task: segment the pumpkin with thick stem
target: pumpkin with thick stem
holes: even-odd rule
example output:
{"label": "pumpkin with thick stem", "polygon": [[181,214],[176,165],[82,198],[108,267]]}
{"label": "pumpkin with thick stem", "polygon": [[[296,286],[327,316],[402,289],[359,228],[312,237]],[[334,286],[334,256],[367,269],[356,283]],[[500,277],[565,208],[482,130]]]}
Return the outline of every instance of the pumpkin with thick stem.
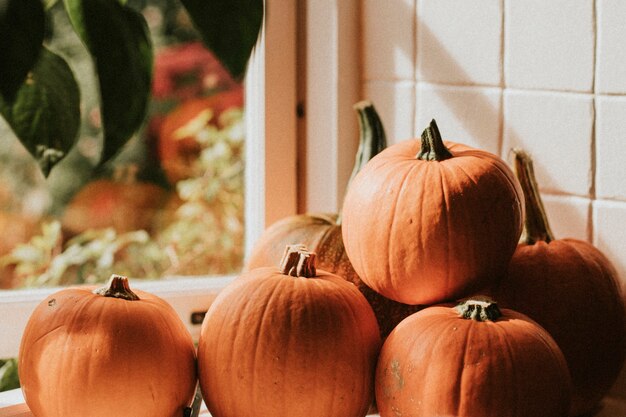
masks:
{"label": "pumpkin with thick stem", "polygon": [[549,331],[559,345],[568,363],[572,377],[573,389],[571,416],[577,416],[592,412],[616,380],[623,365],[626,351],[626,321],[623,301],[615,269],[607,258],[596,248],[585,241],[574,239],[555,239],[549,225],[535,178],[531,157],[523,150],[515,149],[514,167],[525,194],[526,216],[523,238],[512,258],[506,277],[494,295],[503,305],[526,314]]}
{"label": "pumpkin with thick stem", "polygon": [[286,249],[280,267],[264,267],[251,270],[243,274],[220,293],[211,306],[203,322],[198,349],[199,379],[202,392],[211,415],[222,417],[364,417],[373,399],[374,372],[380,341],[376,320],[368,303],[355,286],[341,278],[315,267],[316,256],[301,245],[293,245]]}
{"label": "pumpkin with thick stem", "polygon": [[143,291],[131,290],[125,277],[113,275],[107,285],[100,289],[92,287],[80,287],[64,289],[49,296],[38,305],[30,317],[21,341],[19,356],[19,376],[26,403],[36,417],[59,417],[78,416],[101,417],[180,417],[193,400],[196,384],[195,348],[190,334],[171,306],[161,299]]}
{"label": "pumpkin with thick stem", "polygon": [[[317,263],[321,269],[334,273],[355,284],[367,299],[376,315],[382,338],[386,336],[402,319],[419,310],[421,306],[398,303],[379,294],[363,283],[354,270],[346,254],[342,237],[341,217],[335,213],[308,213],[284,218],[268,227],[256,243],[247,260],[245,268],[250,269],[278,264],[283,249],[288,243],[301,242],[317,254]],[[359,118],[360,140],[355,162],[349,183],[369,160],[386,147],[386,137],[383,125],[372,103],[368,101],[361,101],[354,106]]]}
{"label": "pumpkin with thick stem", "polygon": [[420,140],[410,140],[394,144],[371,159],[356,176],[350,185],[343,206],[343,239],[347,254],[358,276],[372,289],[389,298],[406,304],[432,304],[465,296],[494,284],[503,274],[514,251],[522,229],[523,207],[522,191],[510,168],[497,155],[450,142],[444,143],[434,120],[424,131]]}
{"label": "pumpkin with thick stem", "polygon": [[562,353],[548,332],[524,315],[507,309],[500,310],[495,302],[485,298],[472,298],[457,305],[439,305],[426,308],[402,321],[389,335],[382,347],[376,372],[376,399],[381,417],[407,416],[416,417],[450,416],[459,417],[565,417],[569,408],[570,390],[568,369]]}

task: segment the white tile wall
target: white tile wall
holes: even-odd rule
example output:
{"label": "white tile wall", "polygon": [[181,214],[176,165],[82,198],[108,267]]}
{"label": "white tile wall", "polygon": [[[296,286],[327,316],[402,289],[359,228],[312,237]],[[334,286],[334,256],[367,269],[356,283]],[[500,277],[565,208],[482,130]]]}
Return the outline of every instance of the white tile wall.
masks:
{"label": "white tile wall", "polygon": [[365,80],[378,79],[392,80],[403,79],[413,79],[415,70],[415,31],[414,20],[415,0],[364,0],[362,6],[363,20],[370,23],[363,26],[362,51],[363,51],[364,69],[363,75]]}
{"label": "white tile wall", "polygon": [[406,114],[413,114],[415,110],[415,87],[413,82],[409,81],[394,82],[382,80],[380,81],[369,81],[365,83],[363,88],[364,96],[373,102],[379,114],[384,125],[388,143],[391,144],[414,137],[413,119],[405,117]]}
{"label": "white tile wall", "polygon": [[437,121],[438,126],[444,138],[456,142],[460,142],[499,154],[499,149],[501,122],[501,88],[469,87],[455,87],[419,82],[417,90],[417,112],[415,130],[415,135],[419,136],[433,118]]}
{"label": "white tile wall", "polygon": [[535,163],[535,172],[541,189],[551,192],[572,194],[582,196],[589,196],[592,184],[592,166],[593,108],[593,97],[589,95],[566,93],[516,90],[506,89],[504,96],[504,122],[503,153],[507,154],[510,149],[517,147],[523,148],[531,154]]}
{"label": "white tile wall", "polygon": [[626,22],[626,3],[622,0],[597,0],[597,16],[598,22],[597,26],[598,30],[596,72],[596,91],[602,93],[607,93],[622,94],[626,93],[626,78],[624,69],[626,66],[626,42],[624,42],[624,22]]}
{"label": "white tile wall", "polygon": [[423,81],[452,84],[476,84],[500,86],[502,78],[502,0],[421,0],[418,4],[419,9],[418,13],[417,36],[418,46],[417,51],[419,78]]}
{"label": "white tile wall", "polygon": [[[364,93],[375,97],[374,102],[389,103],[383,114],[383,122],[391,124],[391,131],[404,135],[412,127],[412,135],[418,134],[433,116],[440,126],[444,137],[500,153],[506,160],[511,146],[522,146],[534,156],[536,171],[553,231],[557,237],[572,237],[588,240],[601,249],[615,265],[626,292],[626,0],[425,0],[405,1],[393,28],[380,29],[378,13],[382,14],[387,2],[364,0],[363,31],[377,33],[382,39],[373,50],[364,44]],[[405,63],[381,72],[379,59],[389,57],[392,52],[384,51],[385,45],[405,45],[413,41],[416,49],[414,67]],[[626,369],[613,392],[615,396],[626,398]],[[409,78],[413,68],[414,79]]]}
{"label": "white tile wall", "polygon": [[619,157],[626,154],[626,96],[599,96],[596,100],[596,174],[596,194],[598,198],[626,200],[626,157]]}
{"label": "white tile wall", "polygon": [[592,0],[536,0],[514,1],[505,1],[505,78],[507,85],[514,87],[589,92],[593,89],[594,67],[594,9]]}

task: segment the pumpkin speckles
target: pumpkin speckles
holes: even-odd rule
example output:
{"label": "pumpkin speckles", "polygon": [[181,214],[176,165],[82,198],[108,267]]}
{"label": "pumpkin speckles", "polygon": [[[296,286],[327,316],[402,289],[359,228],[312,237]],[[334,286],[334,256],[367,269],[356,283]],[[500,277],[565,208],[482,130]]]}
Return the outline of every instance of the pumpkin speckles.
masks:
{"label": "pumpkin speckles", "polygon": [[[531,416],[554,417],[566,417],[569,404],[569,374],[563,355],[548,333],[527,317],[507,309],[497,310],[494,302],[488,302],[489,306],[476,308],[475,300],[470,300],[457,311],[453,305],[439,305],[426,308],[402,321],[391,333],[384,344],[379,357],[376,378],[376,399],[381,416],[394,416],[407,415],[413,417],[451,416],[462,417],[527,417]],[[474,311],[468,310],[473,305]]]}

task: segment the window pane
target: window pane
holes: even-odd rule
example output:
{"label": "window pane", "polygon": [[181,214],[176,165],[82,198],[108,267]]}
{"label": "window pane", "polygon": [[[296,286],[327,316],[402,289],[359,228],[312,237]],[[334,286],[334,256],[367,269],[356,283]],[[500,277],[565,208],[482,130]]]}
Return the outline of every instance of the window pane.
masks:
{"label": "window pane", "polygon": [[243,257],[243,203],[244,159],[243,86],[233,80],[209,51],[203,47],[187,15],[178,0],[128,0],[128,5],[142,12],[149,26],[155,51],[152,97],[144,127],[124,147],[112,163],[95,169],[101,146],[102,131],[97,81],[90,56],[73,31],[61,1],[50,10],[47,46],[67,60],[81,88],[82,123],[78,142],[70,154],[55,167],[48,179],[44,179],[36,164],[2,119],[0,127],[0,232],[5,237],[0,244],[0,289],[102,282],[113,272],[138,278],[154,278],[177,275],[209,275],[234,273],[240,269]]}

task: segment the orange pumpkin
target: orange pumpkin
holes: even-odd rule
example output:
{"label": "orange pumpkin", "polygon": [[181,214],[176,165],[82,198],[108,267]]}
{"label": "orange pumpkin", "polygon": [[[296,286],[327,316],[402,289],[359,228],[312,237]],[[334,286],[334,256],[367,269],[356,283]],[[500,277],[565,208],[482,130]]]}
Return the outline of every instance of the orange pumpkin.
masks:
{"label": "orange pumpkin", "polygon": [[570,394],[568,369],[561,351],[547,332],[527,317],[511,310],[499,309],[496,303],[482,299],[473,299],[460,304],[455,308],[449,304],[426,308],[402,321],[391,333],[384,343],[380,353],[376,376],[376,399],[381,417],[401,416],[422,417],[444,416],[465,417],[565,417],[569,408]]}
{"label": "orange pumpkin", "polygon": [[167,194],[165,189],[153,183],[143,182],[132,179],[109,179],[103,178],[88,183],[80,189],[68,204],[64,212],[61,220],[64,232],[70,237],[84,232],[91,229],[113,228],[119,233],[123,233],[138,230],[152,231],[153,219],[164,202]]}
{"label": "orange pumpkin", "polygon": [[573,397],[570,415],[577,416],[592,411],[616,380],[624,362],[626,350],[626,321],[623,298],[620,292],[616,271],[607,258],[596,248],[587,242],[575,239],[555,239],[550,229],[533,172],[532,158],[522,150],[515,150],[515,169],[525,193],[526,209],[525,231],[522,241],[513,256],[507,274],[495,296],[502,304],[526,314],[548,330],[562,349],[569,366],[573,383]]}
{"label": "orange pumpkin", "polygon": [[[245,268],[248,270],[264,266],[278,265],[283,247],[293,242],[300,242],[317,254],[317,261],[319,268],[337,275],[355,284],[369,302],[376,316],[383,339],[402,319],[419,310],[421,306],[402,304],[384,297],[365,285],[354,270],[346,254],[342,237],[341,217],[334,213],[308,213],[286,217],[271,225],[256,242],[246,262]],[[383,125],[373,105],[369,102],[363,101],[355,105],[360,125],[360,143],[352,175],[352,179],[364,164],[386,147],[386,138]]]}
{"label": "orange pumpkin", "polygon": [[459,298],[493,284],[503,274],[514,251],[522,229],[523,208],[522,192],[514,175],[504,161],[490,153],[450,142],[444,144],[434,119],[422,135],[421,140],[410,140],[398,143],[384,150],[365,165],[350,185],[343,206],[343,239],[348,256],[359,277],[374,290],[391,299],[408,304],[428,304]]}
{"label": "orange pumpkin", "polygon": [[157,148],[157,153],[163,169],[170,183],[174,184],[181,180],[189,178],[196,174],[193,169],[193,162],[197,160],[202,150],[202,146],[193,135],[184,135],[180,129],[195,120],[203,126],[207,124],[220,127],[219,116],[226,110],[243,107],[243,86],[235,86],[230,90],[206,97],[196,98],[185,101],[166,116],[159,128]]}
{"label": "orange pumpkin", "polygon": [[180,417],[193,400],[196,383],[195,349],[190,334],[169,304],[156,296],[140,291],[131,292],[126,278],[114,275],[106,286],[99,290],[87,287],[64,289],[49,296],[38,305],[30,317],[21,341],[19,356],[19,377],[26,402],[33,414],[39,417],[63,417],[74,416],[107,417],[115,416],[124,417]]}
{"label": "orange pumpkin", "polygon": [[220,293],[209,309],[202,326],[198,352],[199,376],[201,390],[209,411],[215,416],[226,417],[361,417],[365,415],[373,398],[374,372],[380,341],[375,317],[367,302],[354,285],[335,275],[315,268],[315,255],[298,246],[290,246],[286,251],[280,268],[268,267],[258,268],[245,273]]}

